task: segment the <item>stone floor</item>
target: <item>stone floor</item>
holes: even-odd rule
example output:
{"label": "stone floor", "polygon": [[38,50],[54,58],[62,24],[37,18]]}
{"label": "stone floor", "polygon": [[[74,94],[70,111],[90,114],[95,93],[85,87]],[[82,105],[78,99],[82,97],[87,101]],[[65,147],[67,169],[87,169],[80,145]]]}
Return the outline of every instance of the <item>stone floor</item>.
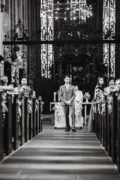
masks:
{"label": "stone floor", "polygon": [[12,155],[2,162],[0,164],[0,180],[43,180],[86,180],[120,180],[120,177],[117,172],[116,167],[112,164],[111,159],[107,155],[102,146],[101,146],[94,133],[88,133],[86,128],[79,130],[75,133],[70,131],[71,132],[66,132],[62,129],[54,129],[52,123],[49,123],[49,125],[44,125],[43,132]]}

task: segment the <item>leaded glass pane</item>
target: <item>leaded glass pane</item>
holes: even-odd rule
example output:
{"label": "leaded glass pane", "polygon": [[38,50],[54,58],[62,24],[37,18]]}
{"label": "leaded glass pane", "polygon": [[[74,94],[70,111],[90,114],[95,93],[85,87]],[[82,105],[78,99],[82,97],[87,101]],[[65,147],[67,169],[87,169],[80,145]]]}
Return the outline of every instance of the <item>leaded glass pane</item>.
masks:
{"label": "leaded glass pane", "polygon": [[20,77],[20,71],[23,71],[23,74],[21,74],[25,77],[27,77],[27,65],[28,61],[27,63],[28,55],[28,47],[24,45],[16,45],[10,46],[12,45],[8,45],[4,47],[4,53],[5,61],[11,64],[11,83],[18,85],[19,85],[20,81],[22,77]]}
{"label": "leaded glass pane", "polygon": [[[110,40],[114,40],[115,35],[115,31],[116,15],[116,1],[114,0],[103,0],[103,39]],[[110,44],[111,43],[107,44],[104,44],[103,47],[103,62],[105,63],[108,68],[108,77],[113,76],[111,77],[115,77],[115,44]]]}
{"label": "leaded glass pane", "polygon": [[[42,0],[41,5],[40,18],[41,16],[41,40],[44,41],[50,41],[54,40],[54,27],[53,12],[54,8],[53,7],[53,0]],[[53,45],[43,44],[41,46],[41,76],[45,78],[51,78],[51,70],[54,60],[54,58]]]}

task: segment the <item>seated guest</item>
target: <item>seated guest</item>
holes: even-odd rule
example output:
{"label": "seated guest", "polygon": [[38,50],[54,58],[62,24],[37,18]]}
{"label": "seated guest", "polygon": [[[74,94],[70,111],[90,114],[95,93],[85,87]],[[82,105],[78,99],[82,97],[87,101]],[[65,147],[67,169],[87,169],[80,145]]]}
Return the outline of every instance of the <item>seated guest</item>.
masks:
{"label": "seated guest", "polygon": [[30,88],[27,84],[27,78],[22,78],[21,83],[21,87],[20,85],[19,90],[20,96],[27,96],[28,97],[31,89]]}
{"label": "seated guest", "polygon": [[8,91],[13,91],[14,89],[12,85],[8,85],[8,77],[7,76],[3,76],[1,79],[1,81],[0,90],[3,91],[1,90]]}
{"label": "seated guest", "polygon": [[96,113],[98,110],[100,114],[102,114],[104,110],[103,102],[104,100],[104,78],[102,77],[98,77],[97,82],[97,84],[95,88],[94,95],[94,102],[98,103],[97,107],[96,105],[94,106],[93,107],[94,112]]}
{"label": "seated guest", "polygon": [[115,84],[115,81],[113,77],[112,76],[109,80],[109,85],[111,89],[113,89]]}
{"label": "seated guest", "polygon": [[105,96],[109,95],[111,92],[116,92],[120,91],[120,78],[119,78],[114,81],[114,78],[110,78],[112,79],[109,81],[109,86],[104,89],[105,93],[104,91]]}
{"label": "seated guest", "polygon": [[75,97],[74,101],[75,105],[75,127],[79,127],[81,130],[83,128],[83,124],[82,109],[83,95],[82,91],[79,90],[77,85],[75,85],[74,89],[75,87]]}
{"label": "seated guest", "polygon": [[94,101],[99,102],[97,101],[101,101],[103,97],[104,85],[104,81],[103,77],[98,77],[97,82],[97,84],[94,91]]}
{"label": "seated guest", "polygon": [[2,112],[4,113],[8,111],[7,104],[6,106],[7,100],[7,93],[9,92],[13,92],[14,90],[13,86],[12,85],[8,85],[8,77],[7,76],[3,76],[1,79],[0,91],[2,91],[2,100],[3,98],[2,107]]}
{"label": "seated guest", "polygon": [[114,91],[115,87],[115,83],[114,78],[110,77],[112,78],[109,79],[108,86],[104,88],[104,94],[105,96],[110,95],[111,92]]}
{"label": "seated guest", "polygon": [[106,102],[107,100],[108,113],[110,114],[112,111],[112,98],[113,100],[112,96],[112,92],[116,91],[115,90],[115,82],[113,77],[112,77],[109,79],[108,86],[104,88],[104,97]]}
{"label": "seated guest", "polygon": [[117,80],[116,78],[115,85],[115,91],[119,91],[120,89],[120,78],[118,78]]}

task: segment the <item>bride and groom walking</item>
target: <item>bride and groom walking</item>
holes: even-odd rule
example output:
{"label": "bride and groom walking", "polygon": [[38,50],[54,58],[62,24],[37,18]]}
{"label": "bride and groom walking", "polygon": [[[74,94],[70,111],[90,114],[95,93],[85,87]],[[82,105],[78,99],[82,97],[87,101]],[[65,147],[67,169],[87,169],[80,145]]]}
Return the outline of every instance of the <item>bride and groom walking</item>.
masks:
{"label": "bride and groom walking", "polygon": [[65,84],[61,86],[60,87],[60,94],[59,94],[60,96],[61,104],[63,108],[64,114],[65,114],[66,126],[65,131],[70,131],[70,119],[71,121],[71,127],[73,132],[76,132],[76,128],[75,128],[76,123],[78,123],[80,128],[84,127],[83,126],[83,119],[81,114],[82,106],[83,96],[82,92],[78,90],[78,86],[74,86],[70,84],[70,83],[71,80],[69,76],[65,76],[64,80]]}

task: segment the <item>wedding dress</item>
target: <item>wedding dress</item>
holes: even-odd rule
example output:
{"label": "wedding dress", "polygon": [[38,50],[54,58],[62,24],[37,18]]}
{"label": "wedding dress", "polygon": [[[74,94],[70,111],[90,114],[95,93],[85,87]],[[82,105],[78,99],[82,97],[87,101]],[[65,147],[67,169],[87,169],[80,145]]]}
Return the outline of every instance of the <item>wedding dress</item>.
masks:
{"label": "wedding dress", "polygon": [[[74,101],[75,105],[75,127],[79,128],[83,127],[83,122],[82,109],[83,95],[82,91],[78,90],[76,91],[75,92],[75,97]],[[71,121],[71,113],[73,112],[71,112],[69,117],[70,121],[70,127],[72,122]]]}

